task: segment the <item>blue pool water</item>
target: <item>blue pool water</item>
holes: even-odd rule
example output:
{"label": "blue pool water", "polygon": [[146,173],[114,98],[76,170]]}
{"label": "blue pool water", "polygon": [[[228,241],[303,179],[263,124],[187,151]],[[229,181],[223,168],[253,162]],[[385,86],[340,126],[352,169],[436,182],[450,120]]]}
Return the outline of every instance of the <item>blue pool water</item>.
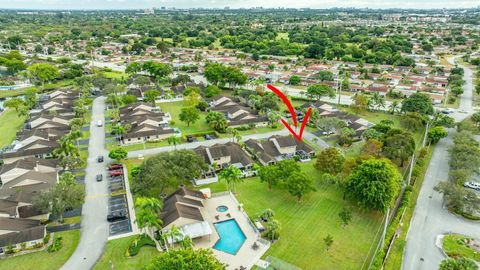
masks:
{"label": "blue pool water", "polygon": [[235,255],[245,241],[246,237],[239,226],[235,219],[224,221],[216,223],[214,225],[220,238],[214,246],[213,248],[230,254]]}

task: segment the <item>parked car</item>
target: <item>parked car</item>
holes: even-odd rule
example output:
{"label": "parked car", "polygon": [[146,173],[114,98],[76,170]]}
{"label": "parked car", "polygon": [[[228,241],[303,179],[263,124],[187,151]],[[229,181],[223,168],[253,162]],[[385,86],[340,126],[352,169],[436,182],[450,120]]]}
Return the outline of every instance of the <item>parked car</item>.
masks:
{"label": "parked car", "polygon": [[194,142],[195,140],[195,139],[192,135],[188,135],[187,138],[187,142]]}
{"label": "parked car", "polygon": [[103,175],[102,174],[98,174],[96,177],[96,181],[99,182],[103,180]]}
{"label": "parked car", "polygon": [[476,190],[480,190],[480,183],[474,182],[466,182],[462,185],[465,187],[470,188]]}
{"label": "parked car", "polygon": [[205,134],[204,137],[205,140],[211,140],[212,138],[212,136],[208,134]]}
{"label": "parked car", "polygon": [[119,171],[110,171],[109,173],[110,177],[114,177],[121,176],[123,175],[123,171],[121,170]]}
{"label": "parked car", "polygon": [[107,215],[107,221],[112,222],[120,220],[122,220],[126,219],[126,213],[122,211],[118,212],[117,212]]}
{"label": "parked car", "polygon": [[110,170],[114,170],[123,169],[123,165],[121,164],[112,164],[107,168]]}
{"label": "parked car", "polygon": [[97,159],[98,162],[100,163],[104,162],[104,157],[102,156],[98,156]]}
{"label": "parked car", "polygon": [[100,127],[103,125],[101,120],[98,120],[97,122],[97,126]]}

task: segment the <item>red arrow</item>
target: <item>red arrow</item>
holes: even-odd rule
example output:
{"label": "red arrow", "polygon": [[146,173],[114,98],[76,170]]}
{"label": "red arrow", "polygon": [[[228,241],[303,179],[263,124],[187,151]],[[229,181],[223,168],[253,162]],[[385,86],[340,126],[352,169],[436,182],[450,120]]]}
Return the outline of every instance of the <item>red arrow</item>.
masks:
{"label": "red arrow", "polygon": [[[297,122],[295,110],[288,99],[282,92],[272,85],[268,84],[267,83],[267,87],[271,90],[278,96],[280,97],[283,102],[287,107],[292,117],[293,122],[295,129],[297,126]],[[282,122],[285,126],[294,136],[298,141],[302,141],[303,132],[311,112],[311,108],[309,108],[305,116],[300,128],[299,134],[297,134],[295,130],[291,127],[289,123],[283,119],[281,119]]]}

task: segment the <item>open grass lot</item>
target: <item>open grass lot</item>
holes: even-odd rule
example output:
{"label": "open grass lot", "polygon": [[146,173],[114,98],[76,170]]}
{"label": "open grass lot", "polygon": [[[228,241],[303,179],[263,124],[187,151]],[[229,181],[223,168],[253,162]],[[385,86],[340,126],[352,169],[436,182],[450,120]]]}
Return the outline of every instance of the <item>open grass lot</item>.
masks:
{"label": "open grass lot", "polygon": [[443,240],[443,250],[451,257],[455,258],[459,257],[463,257],[474,260],[480,263],[480,252],[478,252],[471,247],[467,246],[464,242],[468,237],[461,235],[455,234],[450,235],[446,235]]}
{"label": "open grass lot", "polygon": [[62,241],[63,247],[57,252],[50,253],[45,250],[47,249],[41,251],[0,260],[0,269],[5,270],[41,270],[45,269],[46,270],[59,269],[68,259],[73,253],[79,242],[80,232],[79,230],[74,230],[70,231],[55,233],[64,237]]}
{"label": "open grass lot", "polygon": [[179,128],[183,135],[187,135],[196,133],[207,132],[213,132],[213,129],[206,123],[205,119],[206,113],[200,113],[200,119],[195,123],[188,126],[183,122],[179,120],[179,115],[183,106],[183,101],[178,101],[176,102],[160,103],[159,105],[162,111],[171,113],[172,119],[175,123],[173,126]]}
{"label": "open grass lot", "polygon": [[0,137],[0,148],[10,145],[15,138],[17,133],[21,128],[27,117],[22,116],[18,116],[18,113],[13,109],[8,109],[0,114],[0,131],[3,133]]}
{"label": "open grass lot", "polygon": [[[104,253],[100,260],[97,263],[94,268],[95,270],[114,269],[119,270],[126,269],[124,270],[135,269],[141,269],[153,259],[158,252],[155,248],[147,246],[142,247],[137,255],[133,257],[129,258],[125,258],[125,253],[130,243],[136,236],[129,237],[108,241]],[[112,266],[110,262],[114,263],[112,268]]]}
{"label": "open grass lot", "polygon": [[[301,164],[302,170],[316,181],[317,192],[309,194],[299,202],[285,190],[277,188],[269,192],[266,184],[260,182],[258,178],[249,178],[237,186],[237,198],[244,206],[250,217],[257,217],[264,209],[269,208],[275,211],[275,217],[281,224],[281,233],[280,240],[271,246],[266,255],[272,255],[304,269],[360,269],[381,222],[382,217],[380,213],[360,210],[352,203],[342,200],[344,194],[336,185],[323,184],[318,181],[320,175],[313,166],[313,161]],[[344,228],[341,225],[341,221],[338,215],[344,205],[353,208],[353,219],[351,224]],[[323,240],[328,234],[332,234],[334,241],[333,245],[329,251],[325,251],[325,245]],[[224,182],[209,185],[213,193],[226,190]]]}
{"label": "open grass lot", "polygon": [[103,72],[103,75],[108,78],[115,79],[125,79],[129,76],[123,72],[115,71],[105,71],[107,72]]}

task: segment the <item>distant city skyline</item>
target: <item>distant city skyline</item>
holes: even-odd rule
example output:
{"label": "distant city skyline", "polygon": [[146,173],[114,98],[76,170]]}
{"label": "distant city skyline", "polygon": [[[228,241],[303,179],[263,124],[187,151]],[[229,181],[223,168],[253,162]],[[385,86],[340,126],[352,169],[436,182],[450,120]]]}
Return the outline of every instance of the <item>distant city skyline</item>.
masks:
{"label": "distant city skyline", "polygon": [[227,0],[83,0],[81,1],[75,0],[0,0],[0,9],[74,9],[78,10],[86,9],[90,10],[95,9],[132,9],[159,8],[163,7],[172,8],[221,8],[228,7],[233,9],[240,8],[248,8],[261,6],[265,8],[276,8],[280,7],[291,8],[316,8],[314,9],[341,7],[371,8],[380,9],[394,8],[413,9],[438,9],[445,8],[449,9],[466,8],[474,8],[480,6],[480,1],[478,0],[406,0],[401,1],[397,0],[318,0],[264,0],[260,2],[257,0],[243,0],[239,1]]}

